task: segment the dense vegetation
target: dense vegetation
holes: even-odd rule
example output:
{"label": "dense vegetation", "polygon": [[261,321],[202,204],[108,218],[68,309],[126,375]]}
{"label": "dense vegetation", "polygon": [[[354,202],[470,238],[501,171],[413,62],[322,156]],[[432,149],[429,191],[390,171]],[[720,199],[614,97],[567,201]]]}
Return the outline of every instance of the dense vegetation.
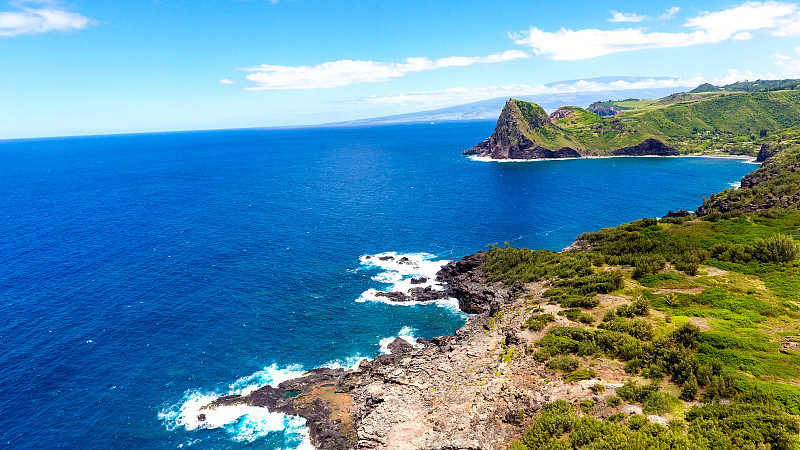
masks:
{"label": "dense vegetation", "polygon": [[[755,180],[741,189],[722,193],[706,201],[707,216],[640,220],[580,236],[581,252],[559,253],[521,249],[508,245],[490,249],[483,269],[490,280],[521,286],[534,282],[546,283],[546,290],[536,300],[523,327],[542,336],[526,353],[561,375],[564,383],[598,378],[592,367],[599,360],[616,360],[630,378],[620,386],[594,384],[591,396],[574,405],[561,400],[546,405],[528,422],[522,440],[513,443],[513,449],[616,449],[620,448],[739,449],[800,449],[800,429],[796,416],[800,414],[800,217],[797,207],[800,182],[800,148],[789,145],[748,178]],[[542,302],[552,303],[569,322],[555,324],[556,316],[540,307]],[[792,186],[794,203],[762,201],[766,198],[784,199],[783,186]],[[622,412],[626,404],[638,407],[642,415]],[[724,214],[716,209],[723,199],[728,203]],[[661,424],[648,419],[648,415],[659,415]]]}
{"label": "dense vegetation", "polygon": [[721,217],[729,217],[745,212],[767,211],[765,210],[797,211],[800,204],[800,178],[796,175],[800,167],[800,135],[785,133],[776,149],[781,151],[766,162],[763,167],[746,177],[742,184],[746,189],[730,189],[711,196],[701,209],[701,214],[710,214],[710,219]]}

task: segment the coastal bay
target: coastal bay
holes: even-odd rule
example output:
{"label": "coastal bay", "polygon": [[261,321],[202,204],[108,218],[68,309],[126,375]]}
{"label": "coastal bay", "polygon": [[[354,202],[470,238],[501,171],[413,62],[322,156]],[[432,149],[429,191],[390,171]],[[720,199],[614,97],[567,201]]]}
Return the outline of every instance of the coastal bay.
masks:
{"label": "coastal bay", "polygon": [[[466,319],[452,304],[402,306],[366,300],[371,291],[391,291],[396,279],[413,276],[361,261],[363,256],[391,253],[413,257],[414,261],[454,261],[496,242],[558,251],[584,231],[679,209],[696,209],[703,196],[725,189],[755,167],[738,161],[701,158],[624,158],[526,163],[479,163],[460,156],[460,152],[487,136],[494,122],[336,129],[252,130],[3,141],[4,235],[16,237],[0,244],[6,263],[3,333],[12,351],[2,356],[11,395],[0,399],[16,415],[0,417],[5,440],[17,447],[66,445],[90,448],[101,442],[117,442],[122,446],[189,445],[199,448],[240,448],[252,442],[271,449],[300,445],[305,427],[290,420],[251,410],[211,427],[188,428],[175,422],[183,405],[276,383],[322,365],[349,367],[362,358],[380,356],[383,340],[404,336],[411,340],[453,334]],[[57,442],[45,430],[62,429]]]}

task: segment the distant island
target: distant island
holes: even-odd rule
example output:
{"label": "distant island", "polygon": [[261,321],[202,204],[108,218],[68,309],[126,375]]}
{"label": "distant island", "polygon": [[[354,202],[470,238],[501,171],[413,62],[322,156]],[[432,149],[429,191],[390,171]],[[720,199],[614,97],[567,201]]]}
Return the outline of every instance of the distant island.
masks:
{"label": "distant island", "polygon": [[621,101],[594,102],[588,109],[565,105],[549,115],[538,104],[514,99],[508,100],[500,115],[492,136],[462,154],[497,159],[540,159],[573,158],[588,156],[675,156],[685,154],[722,154],[755,156],[764,146],[778,143],[785,137],[794,136],[800,123],[800,91],[795,90],[799,80],[779,80],[732,84],[721,88],[706,83],[687,93],[674,94],[657,100],[628,99]]}
{"label": "distant island", "polygon": [[[399,338],[390,345],[391,354],[364,361],[354,370],[319,368],[274,387],[266,386],[246,395],[222,397],[203,408],[208,409],[247,404],[306,418],[315,447],[323,449],[367,448],[396,449],[635,449],[658,448],[707,449],[800,449],[800,243],[800,134],[791,115],[799,106],[793,91],[718,95],[679,103],[674,107],[707,112],[708,123],[695,116],[674,117],[671,107],[646,109],[639,114],[666,118],[658,130],[670,130],[670,124],[691,123],[702,140],[701,127],[714,123],[716,134],[733,133],[748,116],[750,130],[767,130],[761,145],[764,165],[743,179],[740,187],[712,195],[695,211],[674,212],[584,234],[559,253],[497,245],[444,266],[437,276],[470,318],[454,335],[417,340],[414,345]],[[520,134],[497,135],[493,144],[510,145],[508,156],[550,151],[567,155],[566,144],[551,150],[538,138],[545,135],[552,143],[569,137],[579,155],[578,133],[561,133],[563,121],[599,120],[586,110],[572,109],[553,119],[534,105],[510,100],[497,128]],[[662,142],[643,127],[629,134]],[[523,136],[543,150],[519,144]],[[767,115],[766,105],[775,105],[788,102]]]}

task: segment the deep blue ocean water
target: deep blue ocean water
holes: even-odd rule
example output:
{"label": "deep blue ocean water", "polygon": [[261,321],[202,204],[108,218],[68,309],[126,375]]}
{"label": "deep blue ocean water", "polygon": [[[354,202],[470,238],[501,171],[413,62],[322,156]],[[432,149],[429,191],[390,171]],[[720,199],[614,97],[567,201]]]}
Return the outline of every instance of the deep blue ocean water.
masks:
{"label": "deep blue ocean water", "polygon": [[0,442],[14,448],[296,448],[305,440],[301,421],[260,411],[229,411],[209,428],[191,422],[191,411],[209,398],[250,389],[323,364],[351,365],[359,358],[379,355],[381,341],[396,335],[429,337],[453,332],[465,317],[446,304],[402,306],[364,300],[372,289],[389,290],[399,274],[360,261],[361,256],[393,251],[423,261],[452,260],[507,240],[519,246],[557,250],[571,243],[580,233],[682,208],[695,209],[706,195],[723,190],[757,167],[741,161],[705,158],[623,158],[505,163],[471,161],[459,153],[487,137],[495,125],[490,122],[348,128],[219,131],[0,141],[0,412]]}

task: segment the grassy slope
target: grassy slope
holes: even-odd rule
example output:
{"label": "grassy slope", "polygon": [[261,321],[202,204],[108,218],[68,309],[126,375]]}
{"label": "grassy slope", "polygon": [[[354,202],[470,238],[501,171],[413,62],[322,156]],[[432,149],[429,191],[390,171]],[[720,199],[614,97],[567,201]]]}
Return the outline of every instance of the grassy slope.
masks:
{"label": "grassy slope", "polygon": [[[693,94],[677,94],[658,101],[644,100],[632,100],[613,103],[627,110],[615,117],[603,118],[581,108],[569,107],[577,111],[575,116],[557,121],[554,125],[531,129],[529,137],[537,143],[555,148],[566,145],[585,153],[602,154],[624,146],[635,145],[647,138],[654,137],[674,146],[683,153],[696,153],[715,151],[737,154],[756,154],[761,143],[775,142],[775,135],[793,127],[800,127],[800,91],[787,90],[766,92],[712,92]],[[528,102],[516,101],[522,107]]]}
{"label": "grassy slope", "polygon": [[[618,388],[613,396],[589,393],[579,410],[574,405],[554,403],[544,409],[529,424],[522,441],[513,443],[512,448],[700,448],[800,448],[796,415],[800,415],[800,262],[796,254],[787,261],[777,261],[763,250],[772,235],[781,234],[800,242],[800,213],[795,209],[774,208],[754,214],[736,212],[702,219],[646,219],[580,236],[591,245],[589,252],[560,254],[511,247],[490,249],[484,269],[491,279],[516,284],[549,279],[552,288],[543,295],[561,306],[575,326],[555,327],[532,308],[531,329],[549,327],[544,338],[523,357],[534,357],[576,377],[594,376],[588,368],[608,358],[620,360],[635,381]],[[800,173],[789,170],[800,160],[800,148],[788,148],[757,174],[766,180],[751,189],[741,189],[746,197],[756,190],[769,191],[787,182],[800,184]],[[648,421],[640,415],[617,414],[626,403],[640,404],[646,414],[658,414],[670,420],[668,428]],[[607,307],[599,298],[616,298],[615,308]],[[772,183],[769,174],[779,173],[780,183]]]}
{"label": "grassy slope", "polygon": [[800,168],[800,136],[791,137],[784,135],[778,147],[784,149],[766,162],[762,167],[745,178],[755,185],[748,189],[729,189],[711,196],[705,203],[702,209],[709,214],[715,214],[721,217],[729,217],[742,209],[753,211],[780,208],[790,211],[797,211],[800,204],[800,177],[796,176]]}

